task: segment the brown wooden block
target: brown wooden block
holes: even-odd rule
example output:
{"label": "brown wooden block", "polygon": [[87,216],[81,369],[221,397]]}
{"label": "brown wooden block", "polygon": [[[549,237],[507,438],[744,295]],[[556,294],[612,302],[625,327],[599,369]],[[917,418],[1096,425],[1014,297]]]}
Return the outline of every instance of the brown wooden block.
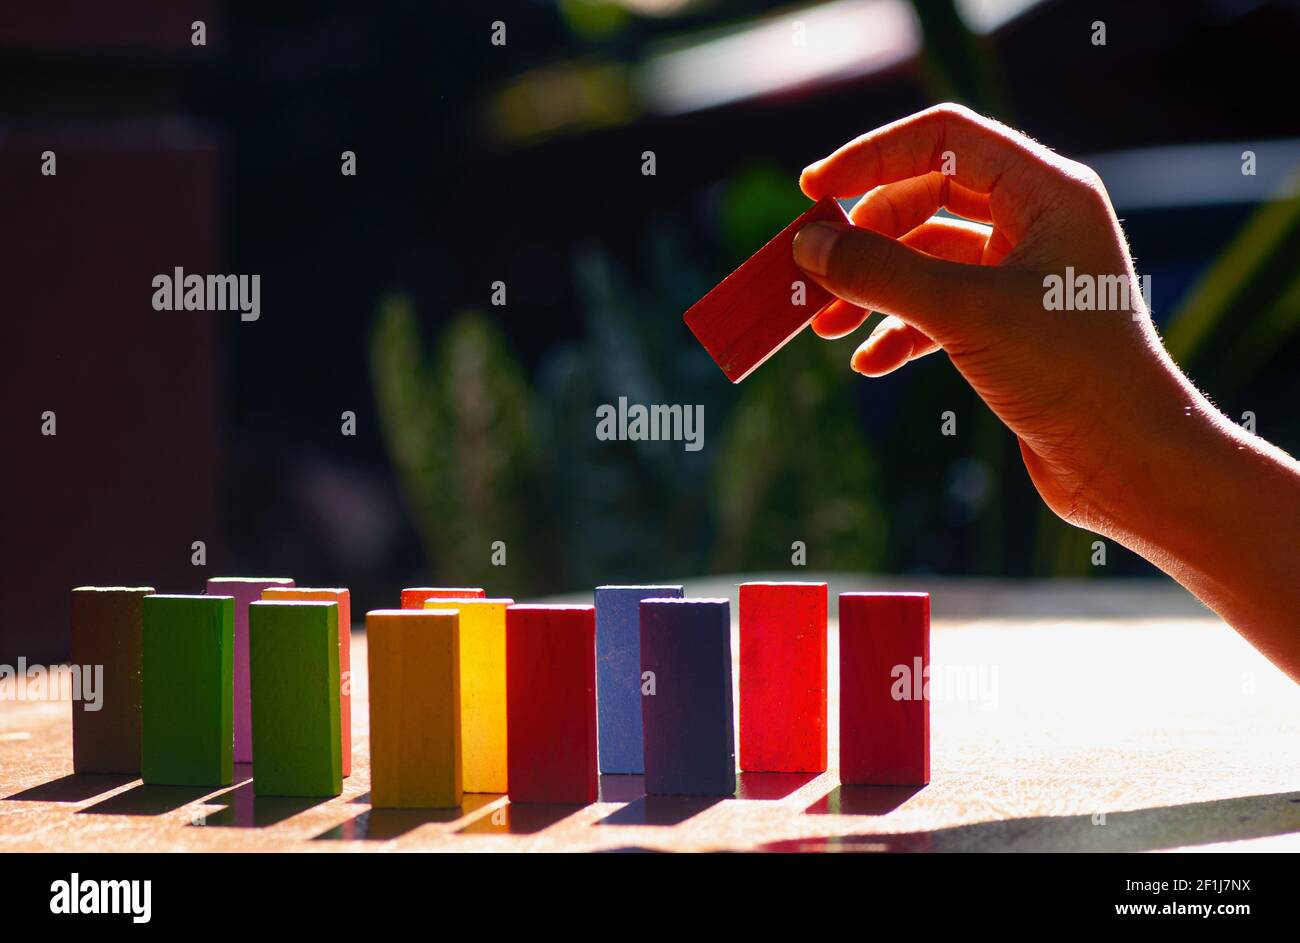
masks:
{"label": "brown wooden block", "polygon": [[73,764],[75,773],[138,774],[141,768],[141,649],[142,599],[156,591],[151,587],[85,587],[74,588],[71,595],[72,670],[79,673],[80,689],[72,705],[73,737]]}

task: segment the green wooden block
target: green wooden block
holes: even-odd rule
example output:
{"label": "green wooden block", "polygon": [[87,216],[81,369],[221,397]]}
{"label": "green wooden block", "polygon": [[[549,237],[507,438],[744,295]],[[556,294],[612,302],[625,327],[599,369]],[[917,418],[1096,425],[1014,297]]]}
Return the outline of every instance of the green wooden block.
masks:
{"label": "green wooden block", "polygon": [[338,605],[330,601],[260,601],[249,605],[250,665],[254,791],[258,795],[317,797],[338,796],[342,788]]}
{"label": "green wooden block", "polygon": [[232,668],[234,599],[228,596],[149,595],[143,601],[141,704],[142,708],[141,773],[145,784],[216,786],[230,785],[233,777],[233,721]]}

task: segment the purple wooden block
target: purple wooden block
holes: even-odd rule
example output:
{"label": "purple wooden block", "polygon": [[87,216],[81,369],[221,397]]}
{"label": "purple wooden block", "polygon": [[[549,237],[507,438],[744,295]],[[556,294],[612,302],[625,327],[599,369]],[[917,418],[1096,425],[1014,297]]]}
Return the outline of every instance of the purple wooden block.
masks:
{"label": "purple wooden block", "polygon": [[273,587],[294,587],[293,578],[244,578],[228,577],[208,579],[206,590],[208,595],[232,596],[234,600],[233,691],[234,746],[233,763],[252,763],[252,743],[248,611],[249,604],[261,600],[262,590]]}
{"label": "purple wooden block", "polygon": [[736,790],[732,681],[731,628],[729,599],[647,599],[640,603],[640,650],[642,670],[653,672],[653,695],[648,689],[642,700],[645,789],[647,795],[686,795],[727,796]]}

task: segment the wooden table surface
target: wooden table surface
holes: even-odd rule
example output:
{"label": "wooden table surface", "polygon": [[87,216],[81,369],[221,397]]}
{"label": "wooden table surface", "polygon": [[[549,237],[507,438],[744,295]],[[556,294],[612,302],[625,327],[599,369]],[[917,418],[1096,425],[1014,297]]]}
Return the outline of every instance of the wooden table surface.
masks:
{"label": "wooden table surface", "polygon": [[[254,798],[249,768],[236,766],[236,785],[216,790],[145,786],[135,779],[71,775],[71,703],[19,701],[12,683],[0,693],[0,851],[253,851],[809,850],[1023,850],[1300,849],[1300,689],[1176,587],[1160,584],[1005,584],[931,580],[873,584],[933,592],[932,660],[947,678],[932,695],[932,783],[923,789],[841,788],[837,782],[837,625],[830,631],[830,771],[819,776],[741,774],[737,797],[715,801],[645,798],[638,777],[602,777],[600,802],[586,807],[511,806],[502,796],[467,796],[463,809],[452,812],[371,810],[368,804],[367,694],[364,632],[354,632],[354,766],[341,796],[328,801]],[[690,595],[728,594],[734,581],[687,581]],[[861,580],[832,578],[832,592],[872,586]]]}

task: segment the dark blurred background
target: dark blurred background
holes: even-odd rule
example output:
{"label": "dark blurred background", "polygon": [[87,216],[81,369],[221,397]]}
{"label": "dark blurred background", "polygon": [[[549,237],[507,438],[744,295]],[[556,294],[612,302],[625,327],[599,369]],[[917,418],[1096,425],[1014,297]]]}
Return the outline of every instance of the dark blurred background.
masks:
{"label": "dark blurred background", "polygon": [[[795,5],[759,0],[544,0],[492,3],[257,3],[43,0],[0,10],[0,271],[4,286],[0,658],[65,656],[67,591],[75,585],[129,583],[191,593],[214,575],[268,575],[353,588],[355,610],[392,605],[403,584],[486,585],[494,595],[527,595],[741,570],[790,570],[792,541],[805,542],[809,570],[1025,578],[1151,576],[1149,565],[1112,544],[1105,568],[1090,565],[1092,539],[1045,512],[1022,468],[1015,443],[939,354],[875,382],[854,377],[846,361],[863,334],[831,344],[804,335],[738,387],[731,387],[681,323],[684,309],[805,207],[797,171],[858,133],[942,100],[964,101],[1099,169],[1120,212],[1170,350],[1230,417],[1253,413],[1259,432],[1293,453],[1300,448],[1298,398],[1300,109],[1294,102],[1300,11],[1294,3],[836,0]],[[261,316],[151,310],[151,277],[180,265],[188,272],[261,275]],[[623,396],[632,402],[704,404],[706,444],[596,441],[595,408]],[[945,410],[957,414],[958,435],[939,435]],[[492,542],[505,542],[507,566],[492,566]],[[41,174],[44,151],[56,153],[57,175]],[[355,153],[356,176],[341,174],[342,152]],[[641,175],[645,150],[655,151],[656,175]],[[41,435],[45,411],[56,414],[57,435]],[[194,20],[204,21],[206,46],[192,45]],[[194,541],[205,542],[206,566],[193,566]],[[1256,174],[1241,173],[1245,150],[1255,152]]]}

